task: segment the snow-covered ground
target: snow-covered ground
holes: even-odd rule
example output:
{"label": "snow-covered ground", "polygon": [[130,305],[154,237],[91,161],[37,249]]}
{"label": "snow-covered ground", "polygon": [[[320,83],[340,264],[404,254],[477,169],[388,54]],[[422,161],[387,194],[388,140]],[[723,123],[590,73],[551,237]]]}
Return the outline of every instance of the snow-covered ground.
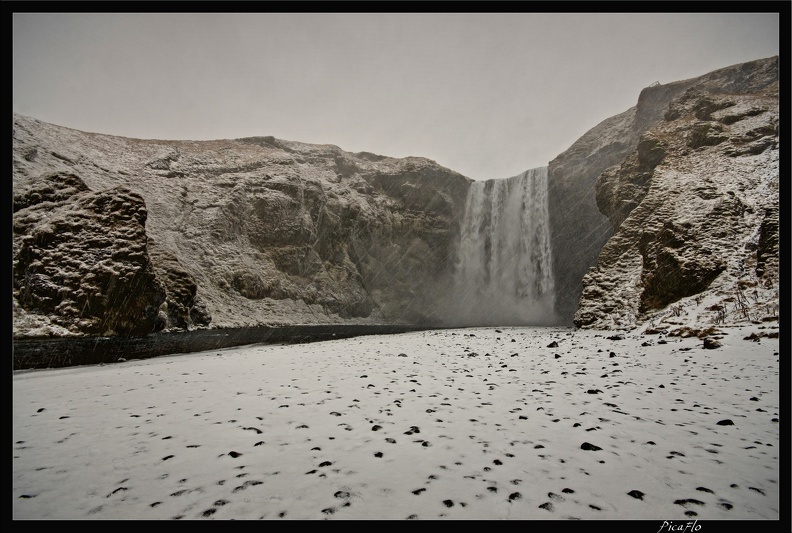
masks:
{"label": "snow-covered ground", "polygon": [[363,337],[299,345],[258,345],[99,366],[16,372],[13,378],[13,519],[647,519],[678,522],[696,519],[779,519],[779,392],[778,339],[744,340],[758,325],[726,329],[720,349],[703,349],[701,339],[624,334],[555,328],[477,328]]}

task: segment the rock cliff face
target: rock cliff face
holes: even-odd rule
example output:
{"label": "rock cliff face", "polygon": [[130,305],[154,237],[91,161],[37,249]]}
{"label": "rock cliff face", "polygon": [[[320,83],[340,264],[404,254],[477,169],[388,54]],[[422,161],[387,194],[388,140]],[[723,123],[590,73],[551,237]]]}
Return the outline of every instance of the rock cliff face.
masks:
{"label": "rock cliff face", "polygon": [[[132,139],[77,131],[16,115],[14,119],[13,160],[14,336],[139,334],[159,330],[262,325],[408,323],[418,325],[447,325],[460,231],[471,180],[424,158],[395,159],[368,153],[348,153],[332,145],[313,145],[264,137],[211,141],[165,141]],[[778,297],[778,57],[728,67],[697,78],[644,88],[635,107],[599,123],[548,165],[547,190],[555,311],[542,313],[584,328],[629,328],[646,323],[657,329],[777,317]]]}
{"label": "rock cliff face", "polygon": [[[634,195],[622,194],[618,196],[604,192],[599,176],[610,167],[619,165],[638,150],[646,168],[634,168],[634,183],[622,185],[624,192],[631,187],[643,187],[638,182],[647,181],[650,168],[655,164],[652,157],[659,157],[651,138],[641,137],[651,128],[665,120],[671,101],[693,87],[700,91],[718,93],[748,93],[759,90],[778,78],[777,58],[770,58],[724,68],[696,78],[647,87],[641,92],[636,106],[595,126],[549,164],[549,201],[556,290],[556,310],[559,316],[570,322],[577,309],[583,286],[582,280],[588,269],[596,264],[599,253],[614,231],[614,222],[624,218],[636,204]],[[616,201],[620,206],[607,205]]]}
{"label": "rock cliff face", "polygon": [[596,203],[608,218],[614,233],[600,252],[597,263],[583,278],[584,287],[574,322],[577,326],[597,328],[631,328],[644,324],[658,330],[676,330],[702,324],[722,324],[764,319],[777,320],[778,294],[778,90],[777,57],[730,67],[699,78],[671,101],[662,120],[640,135],[636,148],[620,164],[604,170],[596,181]]}
{"label": "rock cliff face", "polygon": [[14,247],[15,335],[62,334],[134,334],[164,328],[183,329],[210,324],[221,327],[261,324],[410,322],[436,324],[434,299],[449,260],[470,180],[423,158],[394,159],[366,153],[351,154],[329,145],[319,146],[278,140],[270,137],[205,142],[140,140],[86,133],[14,116]]}

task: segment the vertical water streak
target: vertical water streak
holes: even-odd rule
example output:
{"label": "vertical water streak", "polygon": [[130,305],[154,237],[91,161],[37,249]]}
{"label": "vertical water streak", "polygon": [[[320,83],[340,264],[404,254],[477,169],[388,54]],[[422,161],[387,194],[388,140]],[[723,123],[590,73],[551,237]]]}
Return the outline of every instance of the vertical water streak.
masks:
{"label": "vertical water streak", "polygon": [[554,294],[547,194],[547,167],[532,169],[512,178],[472,183],[468,193],[464,218],[461,224],[454,276],[455,291],[449,313],[452,322],[461,325],[545,325],[556,323],[554,308]]}

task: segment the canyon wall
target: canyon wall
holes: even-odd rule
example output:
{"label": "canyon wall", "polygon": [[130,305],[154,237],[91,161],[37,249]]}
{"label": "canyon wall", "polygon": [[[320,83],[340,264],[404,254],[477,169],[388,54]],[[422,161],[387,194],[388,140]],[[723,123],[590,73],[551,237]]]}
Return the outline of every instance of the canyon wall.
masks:
{"label": "canyon wall", "polygon": [[13,323],[15,336],[136,335],[162,330],[307,324],[410,324],[424,326],[500,324],[563,324],[594,328],[668,327],[745,320],[773,320],[778,307],[778,57],[727,67],[696,78],[647,87],[640,93],[636,106],[595,126],[544,168],[513,178],[477,183],[424,157],[393,158],[265,137],[209,141],[144,140],[82,132],[15,114],[13,145]]}
{"label": "canyon wall", "polygon": [[[605,120],[587,132],[568,149],[549,163],[549,204],[556,290],[556,309],[559,316],[570,325],[577,310],[583,287],[583,278],[589,268],[594,267],[601,249],[614,233],[614,227],[608,217],[602,213],[598,202],[603,201],[601,192],[597,186],[599,176],[608,168],[619,165],[639,148],[641,137],[651,128],[665,121],[671,102],[693,87],[700,91],[725,94],[754,92],[778,81],[778,58],[774,57],[731,66],[695,78],[663,84],[656,83],[642,90],[635,107]],[[628,210],[635,205],[628,199],[624,199],[629,204],[623,207]]]}
{"label": "canyon wall", "polygon": [[16,335],[129,334],[155,330],[258,325],[349,323],[391,323],[440,324],[435,301],[450,260],[470,179],[422,158],[395,159],[368,153],[351,154],[329,145],[312,145],[264,137],[214,141],[161,141],[124,138],[76,131],[17,115],[14,119],[14,323]]}
{"label": "canyon wall", "polygon": [[640,135],[637,145],[621,163],[602,171],[595,184],[597,206],[609,221],[613,234],[598,255],[597,264],[582,278],[582,294],[574,321],[577,326],[603,329],[632,328],[642,324],[655,331],[695,330],[705,325],[778,320],[778,211],[779,207],[778,84],[777,57],[722,69],[699,79],[670,101],[662,119]]}

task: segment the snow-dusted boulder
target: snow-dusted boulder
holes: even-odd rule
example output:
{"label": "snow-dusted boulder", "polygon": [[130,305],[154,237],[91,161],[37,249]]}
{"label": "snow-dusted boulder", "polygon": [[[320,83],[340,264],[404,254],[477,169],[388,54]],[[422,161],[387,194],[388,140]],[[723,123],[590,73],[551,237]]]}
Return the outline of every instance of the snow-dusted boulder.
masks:
{"label": "snow-dusted boulder", "polygon": [[24,309],[44,316],[70,332],[97,335],[126,335],[145,334],[165,326],[159,318],[159,307],[165,300],[165,291],[155,275],[147,252],[145,226],[147,212],[141,196],[122,186],[94,193],[75,175],[54,173],[36,181],[14,198],[14,294],[17,302]]}

